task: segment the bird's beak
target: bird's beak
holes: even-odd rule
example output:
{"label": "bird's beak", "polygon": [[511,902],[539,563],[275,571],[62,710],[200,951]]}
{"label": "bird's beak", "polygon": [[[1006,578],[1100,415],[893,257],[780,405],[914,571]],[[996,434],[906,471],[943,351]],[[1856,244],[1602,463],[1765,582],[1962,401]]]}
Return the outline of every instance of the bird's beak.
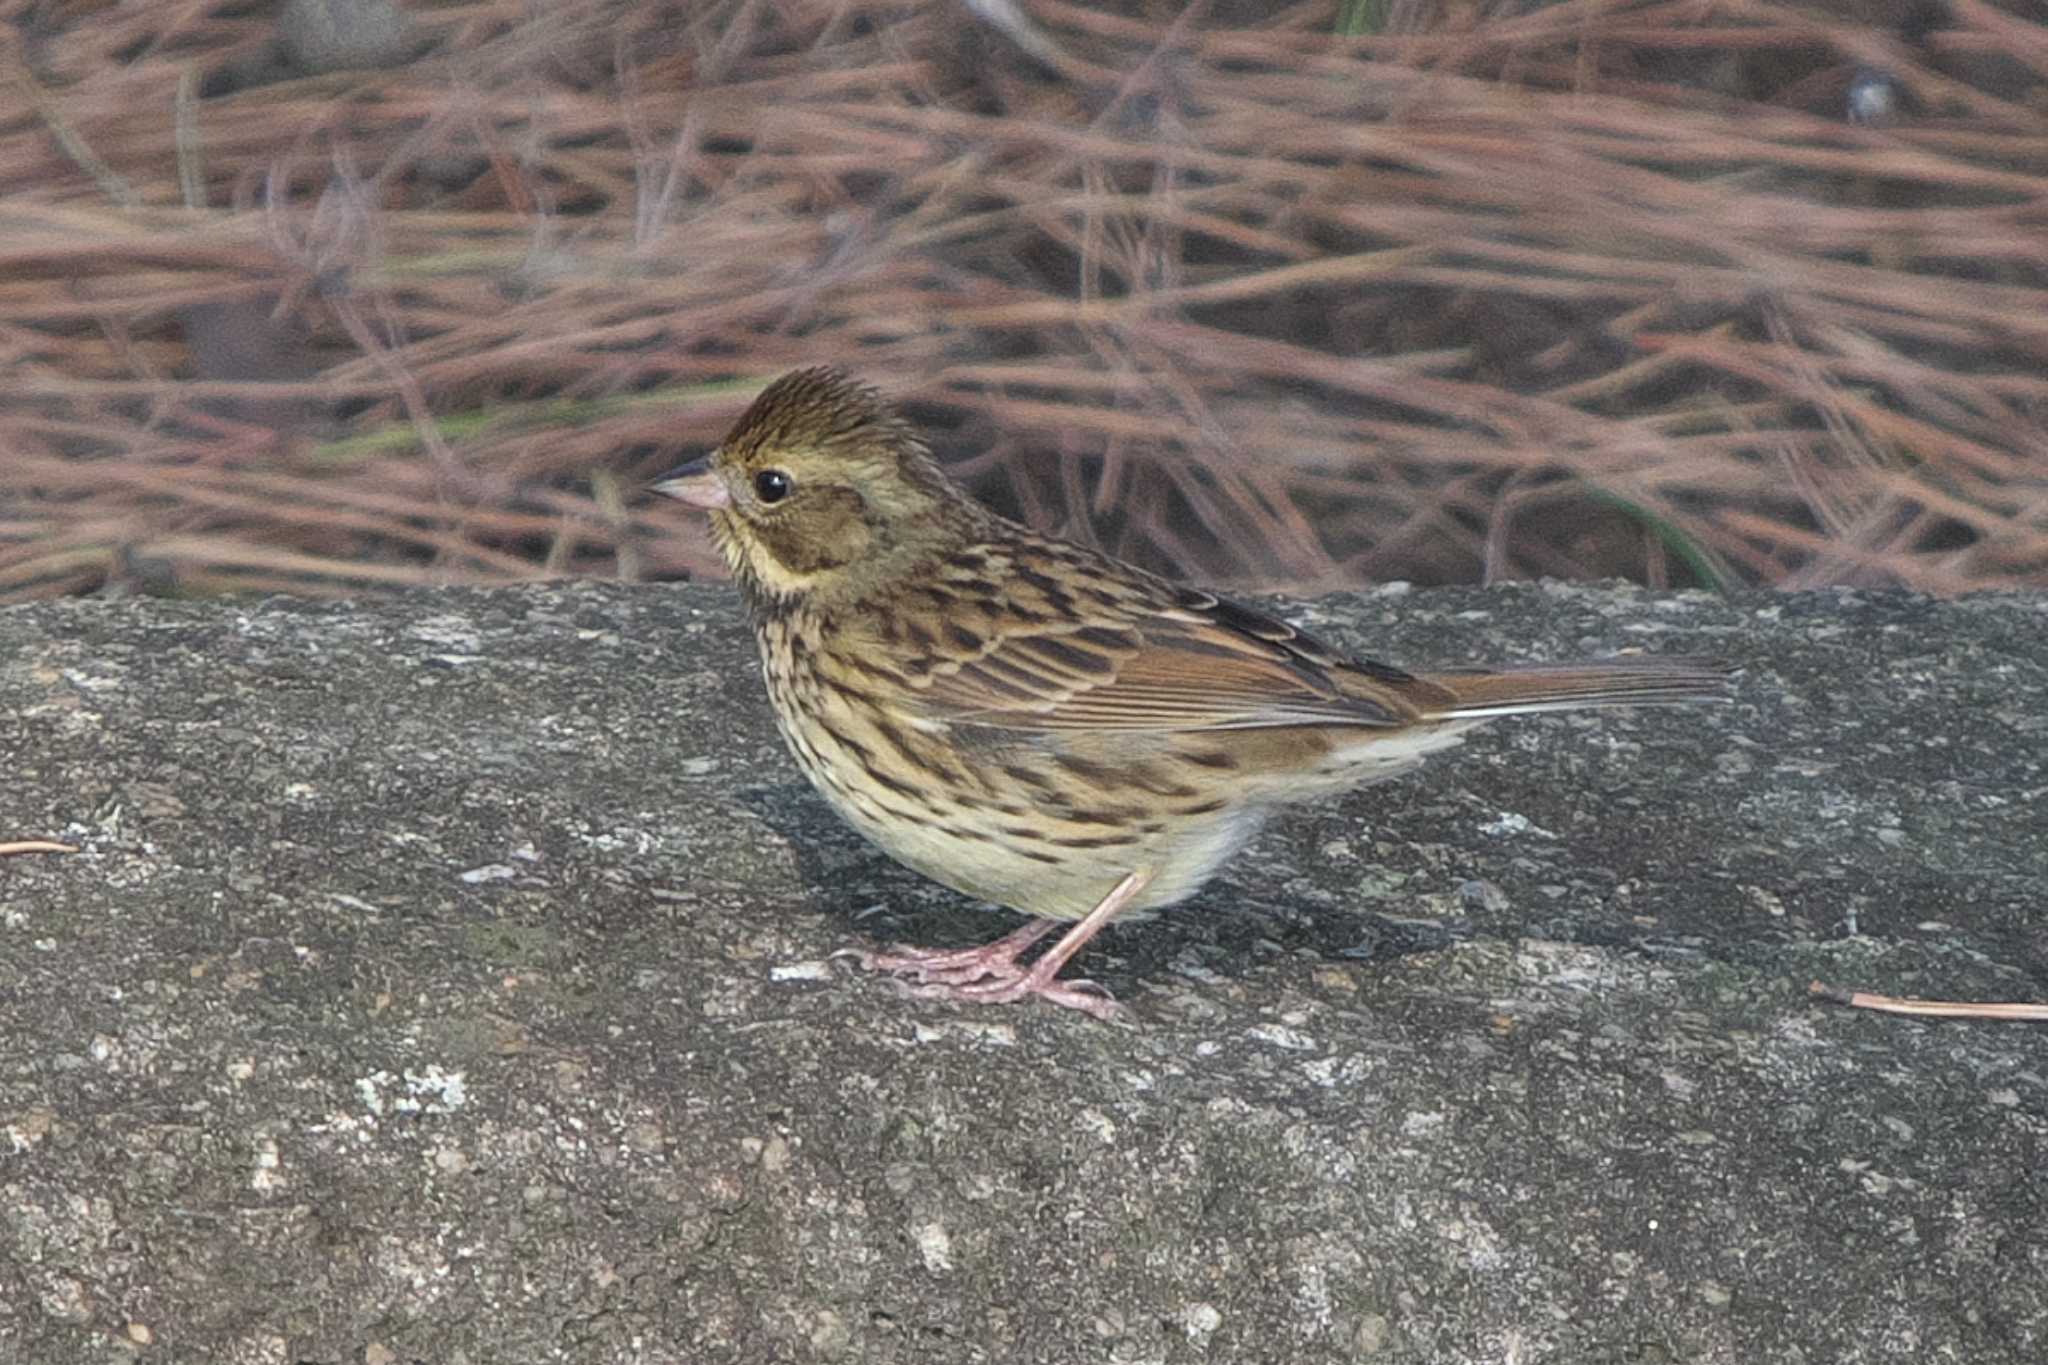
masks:
{"label": "bird's beak", "polygon": [[716,510],[728,508],[731,504],[731,496],[722,478],[712,469],[709,457],[702,457],[669,471],[650,486],[653,491],[701,509]]}

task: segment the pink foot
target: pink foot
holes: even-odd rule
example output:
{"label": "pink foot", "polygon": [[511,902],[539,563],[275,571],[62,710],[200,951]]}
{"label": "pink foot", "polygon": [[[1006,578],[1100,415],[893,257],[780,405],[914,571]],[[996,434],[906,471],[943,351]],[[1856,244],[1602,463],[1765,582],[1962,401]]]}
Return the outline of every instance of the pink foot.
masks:
{"label": "pink foot", "polygon": [[1102,1020],[1116,1018],[1122,1010],[1108,993],[1091,981],[1059,981],[1058,972],[1116,913],[1130,903],[1150,880],[1150,871],[1128,874],[1109,895],[1028,968],[1019,961],[1020,955],[1056,928],[1057,921],[1037,918],[1002,938],[980,948],[948,950],[901,948],[883,955],[856,951],[848,953],[864,967],[911,977],[905,988],[919,998],[982,1004],[1008,1003],[1035,996],[1062,1007],[1078,1009]]}
{"label": "pink foot", "polygon": [[879,954],[855,949],[844,952],[867,969],[909,976],[920,983],[947,986],[965,985],[990,979],[1011,979],[1023,976],[1026,970],[1017,962],[1021,954],[1057,927],[1056,920],[1034,919],[999,940],[974,948],[945,950],[901,947]]}
{"label": "pink foot", "polygon": [[1056,1005],[1080,1010],[1100,1020],[1109,1021],[1121,1016],[1125,1011],[1102,987],[1089,980],[1059,980],[1047,974],[1042,980],[1033,972],[1021,972],[1009,979],[988,980],[969,984],[905,985],[905,991],[918,998],[977,1004],[1002,1004],[1035,997]]}

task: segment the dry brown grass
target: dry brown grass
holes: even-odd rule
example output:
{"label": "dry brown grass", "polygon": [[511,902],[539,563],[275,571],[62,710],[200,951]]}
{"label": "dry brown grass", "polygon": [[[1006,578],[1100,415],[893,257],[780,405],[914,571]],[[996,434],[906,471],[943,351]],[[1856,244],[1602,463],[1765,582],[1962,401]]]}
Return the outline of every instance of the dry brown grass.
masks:
{"label": "dry brown grass", "polygon": [[[1400,6],[1402,37],[1334,39],[1335,5],[1024,5],[1065,57],[1055,77],[954,3],[731,0],[696,5],[490,0],[410,7],[433,51],[397,71],[296,78],[213,95],[272,42],[268,6],[73,3],[20,10],[0,63],[0,601],[131,581],[162,590],[328,592],[577,573],[659,576],[714,568],[689,519],[633,497],[640,479],[721,433],[756,384],[795,364],[841,362],[915,402],[941,451],[996,504],[1188,575],[1297,583],[1624,573],[1656,582],[1897,583],[1932,592],[2048,583],[2048,27],[1982,0],[1953,0],[1951,23],[1912,45],[1871,24],[1742,0],[1571,0],[1543,7]],[[1840,118],[1849,72],[1868,61],[1896,70],[1914,105],[1897,125],[1862,129]]]}

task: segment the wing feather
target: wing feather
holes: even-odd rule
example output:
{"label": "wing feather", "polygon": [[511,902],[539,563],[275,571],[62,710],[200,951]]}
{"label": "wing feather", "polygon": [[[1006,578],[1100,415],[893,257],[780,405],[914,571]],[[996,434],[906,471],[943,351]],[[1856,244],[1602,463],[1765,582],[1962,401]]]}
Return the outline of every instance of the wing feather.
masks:
{"label": "wing feather", "polygon": [[1386,680],[1352,670],[1317,642],[1280,622],[1205,594],[1188,593],[1162,603],[1125,602],[1115,611],[1097,607],[1085,621],[1062,617],[1019,623],[983,636],[977,650],[934,667],[916,689],[915,704],[936,721],[1027,731],[1187,732],[1315,725],[1389,727],[1407,723],[1417,713]]}

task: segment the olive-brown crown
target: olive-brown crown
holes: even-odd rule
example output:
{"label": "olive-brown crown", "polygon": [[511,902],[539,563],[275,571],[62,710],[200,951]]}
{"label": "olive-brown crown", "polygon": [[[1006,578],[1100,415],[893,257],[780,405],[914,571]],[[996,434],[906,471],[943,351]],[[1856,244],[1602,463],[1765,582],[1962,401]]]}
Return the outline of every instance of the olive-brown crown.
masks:
{"label": "olive-brown crown", "polygon": [[949,482],[911,426],[873,389],[832,368],[811,368],[783,375],[760,394],[710,458],[731,500],[714,518],[721,544],[732,570],[751,596],[781,598],[807,593],[860,590],[905,567],[906,560],[979,523],[979,509]]}

